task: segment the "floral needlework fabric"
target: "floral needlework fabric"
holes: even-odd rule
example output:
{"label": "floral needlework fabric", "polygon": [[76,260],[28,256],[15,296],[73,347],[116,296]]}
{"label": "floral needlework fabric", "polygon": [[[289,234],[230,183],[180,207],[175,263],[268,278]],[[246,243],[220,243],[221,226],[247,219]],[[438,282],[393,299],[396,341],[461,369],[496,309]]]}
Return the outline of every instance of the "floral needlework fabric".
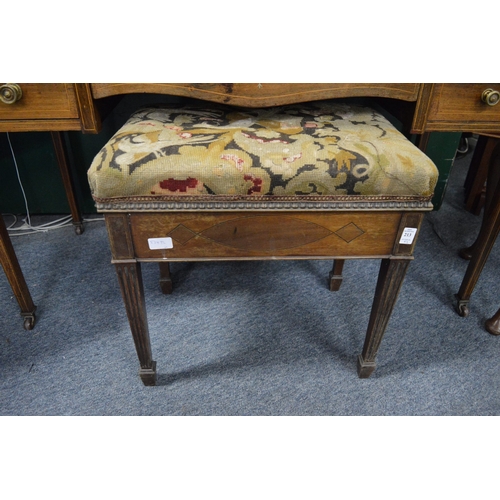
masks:
{"label": "floral needlework fabric", "polygon": [[407,139],[382,115],[370,108],[336,101],[321,101],[312,103],[257,109],[242,109],[212,105],[184,108],[147,108],[137,111],[96,156],[88,172],[92,194],[96,200],[139,197],[168,199],[181,196],[253,198],[258,197],[331,197],[348,195],[423,198],[430,199],[439,174],[432,161]]}

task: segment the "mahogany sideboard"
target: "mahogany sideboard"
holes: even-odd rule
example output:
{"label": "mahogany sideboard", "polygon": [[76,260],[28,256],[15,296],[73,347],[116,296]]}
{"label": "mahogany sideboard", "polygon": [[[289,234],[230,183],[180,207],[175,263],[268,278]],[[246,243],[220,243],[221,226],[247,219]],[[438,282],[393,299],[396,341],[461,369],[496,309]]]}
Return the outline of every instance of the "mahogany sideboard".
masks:
{"label": "mahogany sideboard", "polygon": [[[64,146],[60,133],[64,131],[79,130],[85,133],[98,133],[101,128],[101,106],[114,97],[139,93],[163,94],[204,100],[245,107],[270,106],[324,99],[359,97],[375,98],[404,124],[407,132],[420,135],[419,146],[425,150],[428,133],[435,131],[471,132],[482,135],[500,135],[500,84],[490,83],[412,83],[304,84],[300,83],[278,84],[273,83],[197,84],[140,84],[38,83],[10,84],[0,84],[0,132],[22,132],[47,131],[51,133],[76,232],[83,233],[83,223],[73,189],[73,182],[68,168]],[[34,322],[34,306],[6,231],[1,231],[0,248],[1,262],[21,308],[21,313],[26,317],[25,328],[32,329]]]}

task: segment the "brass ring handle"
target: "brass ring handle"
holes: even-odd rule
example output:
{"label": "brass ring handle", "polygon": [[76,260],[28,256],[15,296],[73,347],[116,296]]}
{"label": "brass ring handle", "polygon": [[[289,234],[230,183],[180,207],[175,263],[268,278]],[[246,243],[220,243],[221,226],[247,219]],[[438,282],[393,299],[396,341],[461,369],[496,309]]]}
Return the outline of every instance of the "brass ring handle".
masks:
{"label": "brass ring handle", "polygon": [[482,101],[490,106],[495,106],[500,100],[500,93],[490,88],[484,90],[481,96]]}
{"label": "brass ring handle", "polygon": [[17,84],[5,84],[0,86],[0,101],[6,104],[13,104],[21,99],[23,94],[21,87]]}

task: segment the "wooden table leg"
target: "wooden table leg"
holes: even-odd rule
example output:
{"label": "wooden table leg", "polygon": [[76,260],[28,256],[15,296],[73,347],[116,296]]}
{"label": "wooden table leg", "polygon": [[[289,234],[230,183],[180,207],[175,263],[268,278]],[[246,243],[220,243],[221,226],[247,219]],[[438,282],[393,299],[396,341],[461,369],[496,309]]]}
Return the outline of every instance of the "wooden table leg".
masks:
{"label": "wooden table leg", "polygon": [[52,139],[56,155],[57,162],[59,167],[66,195],[70,209],[74,227],[76,234],[80,235],[84,232],[83,219],[76,198],[73,180],[69,169],[65,150],[61,134],[60,132],[51,132]]}
{"label": "wooden table leg", "polygon": [[484,201],[485,193],[483,192],[486,182],[492,153],[496,142],[495,138],[480,135],[478,139],[470,164],[466,179],[464,184],[465,206],[466,210],[478,216],[484,206]]}
{"label": "wooden table leg", "polygon": [[469,249],[471,258],[461,285],[459,291],[456,295],[456,309],[459,315],[464,317],[468,316],[470,311],[469,306],[470,298],[484,266],[500,231],[500,140],[497,140],[497,144],[491,157],[487,182],[486,200],[483,218],[479,234],[473,245]]}
{"label": "wooden table leg", "polygon": [[133,261],[127,262],[114,262],[132,334],[140,364],[140,368],[139,375],[145,386],[152,386],[156,385],[157,376],[156,371],[156,363],[152,358],[152,353],[149,334],[142,277],[140,263]]}
{"label": "wooden table leg", "polygon": [[21,315],[24,319],[24,327],[27,331],[33,329],[36,320],[35,315],[36,307],[34,304],[23,274],[16,255],[2,216],[0,214],[0,261],[21,310]]}
{"label": "wooden table leg", "polygon": [[343,277],[342,275],[344,266],[345,260],[341,259],[335,259],[333,263],[333,267],[329,274],[329,291],[338,291],[342,283]]}
{"label": "wooden table leg", "polygon": [[485,327],[487,331],[493,335],[500,335],[500,309],[499,309],[492,318],[488,319],[485,323]]}
{"label": "wooden table leg", "polygon": [[375,369],[376,365],[375,360],[378,350],[397,299],[401,287],[404,280],[411,257],[397,257],[382,260],[369,322],[362,354],[358,356],[358,374],[360,378],[368,378]]}
{"label": "wooden table leg", "polygon": [[171,294],[173,290],[173,286],[170,271],[170,267],[168,262],[159,262],[160,278],[160,287],[163,294]]}

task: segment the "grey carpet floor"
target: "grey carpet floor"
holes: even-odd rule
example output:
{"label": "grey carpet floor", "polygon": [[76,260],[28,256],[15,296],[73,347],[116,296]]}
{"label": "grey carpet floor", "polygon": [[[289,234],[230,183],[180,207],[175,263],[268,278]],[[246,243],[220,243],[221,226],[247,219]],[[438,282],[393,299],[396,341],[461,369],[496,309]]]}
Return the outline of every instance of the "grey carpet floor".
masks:
{"label": "grey carpet floor", "polygon": [[39,313],[34,331],[24,331],[18,308],[4,274],[0,272],[0,415],[332,415],[500,415],[500,338],[487,334],[482,323],[500,307],[498,279],[499,249],[494,248],[472,297],[470,317],[461,318],[452,307],[467,265],[458,255],[458,249],[473,242],[482,219],[464,211],[463,184],[470,156],[456,161],[442,208],[426,216],[409,271],[379,352],[377,369],[370,379],[360,380],[356,373],[356,359],[362,347],[379,265],[377,261],[347,261],[341,291],[330,293],[325,284],[332,263],[323,261],[179,263],[172,266],[175,289],[171,297],[160,294],[157,265],[143,265],[146,299],[154,359],[158,362],[158,386],[144,388],[137,374],[138,364],[110,255],[104,222],[90,222],[80,237],[70,227],[12,239]]}

